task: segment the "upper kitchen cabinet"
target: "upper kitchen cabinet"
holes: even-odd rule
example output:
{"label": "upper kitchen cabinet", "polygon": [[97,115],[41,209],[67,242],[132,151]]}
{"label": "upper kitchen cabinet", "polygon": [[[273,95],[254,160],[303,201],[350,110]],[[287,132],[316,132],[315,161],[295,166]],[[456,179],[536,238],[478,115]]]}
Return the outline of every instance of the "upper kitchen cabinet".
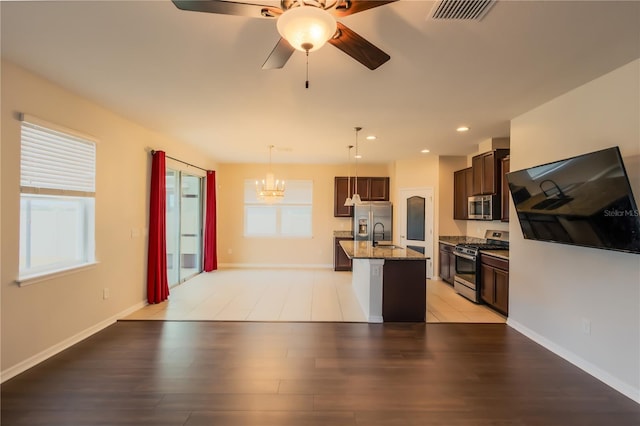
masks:
{"label": "upper kitchen cabinet", "polygon": [[343,206],[346,198],[351,196],[352,188],[349,184],[349,179],[346,177],[335,177],[334,188],[334,217],[348,217],[352,216],[352,207]]}
{"label": "upper kitchen cabinet", "polygon": [[[357,177],[357,192],[360,196],[362,201],[389,201],[389,194],[390,182],[389,177]],[[352,216],[352,208],[343,205],[347,197],[352,195],[353,191],[356,186],[355,178],[351,177],[349,182],[349,177],[335,177],[334,190],[334,217],[348,217]]]}
{"label": "upper kitchen cabinet", "polygon": [[508,156],[501,160],[502,163],[501,168],[501,221],[505,222],[509,222],[509,190],[508,183],[506,178],[506,174],[510,172],[510,157]]}
{"label": "upper kitchen cabinet", "polygon": [[472,158],[473,184],[472,195],[482,195],[499,194],[501,186],[501,160],[509,154],[509,149],[497,149],[492,151],[477,155]]}
{"label": "upper kitchen cabinet", "polygon": [[390,186],[388,177],[370,177],[369,192],[369,201],[389,201],[389,186]]}
{"label": "upper kitchen cabinet", "polygon": [[468,197],[472,195],[473,187],[473,171],[471,167],[454,172],[454,219],[459,220],[468,220]]}

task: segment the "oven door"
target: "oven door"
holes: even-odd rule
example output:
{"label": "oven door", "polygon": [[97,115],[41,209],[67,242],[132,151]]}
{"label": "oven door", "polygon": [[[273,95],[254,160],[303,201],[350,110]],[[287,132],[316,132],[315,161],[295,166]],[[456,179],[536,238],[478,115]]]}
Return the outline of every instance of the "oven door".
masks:
{"label": "oven door", "polygon": [[464,253],[454,252],[455,258],[455,275],[463,277],[466,281],[470,281],[475,286],[476,278],[476,256],[470,255]]}

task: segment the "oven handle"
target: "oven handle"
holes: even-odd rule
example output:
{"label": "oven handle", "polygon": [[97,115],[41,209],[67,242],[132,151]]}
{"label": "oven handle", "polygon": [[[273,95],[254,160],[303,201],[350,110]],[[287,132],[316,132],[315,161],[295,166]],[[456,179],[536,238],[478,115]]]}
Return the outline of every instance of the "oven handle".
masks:
{"label": "oven handle", "polygon": [[455,252],[454,251],[454,255],[466,259],[473,261],[477,260],[475,256],[473,256],[461,253]]}

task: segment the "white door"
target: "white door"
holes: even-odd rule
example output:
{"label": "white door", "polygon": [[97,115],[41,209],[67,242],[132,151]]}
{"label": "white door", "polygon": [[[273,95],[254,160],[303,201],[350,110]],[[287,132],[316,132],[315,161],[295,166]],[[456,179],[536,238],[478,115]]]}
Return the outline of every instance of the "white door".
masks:
{"label": "white door", "polygon": [[400,240],[400,245],[416,250],[425,254],[429,259],[427,262],[427,278],[431,278],[433,274],[434,238],[433,233],[434,219],[433,188],[404,188],[399,190],[398,207],[398,221]]}

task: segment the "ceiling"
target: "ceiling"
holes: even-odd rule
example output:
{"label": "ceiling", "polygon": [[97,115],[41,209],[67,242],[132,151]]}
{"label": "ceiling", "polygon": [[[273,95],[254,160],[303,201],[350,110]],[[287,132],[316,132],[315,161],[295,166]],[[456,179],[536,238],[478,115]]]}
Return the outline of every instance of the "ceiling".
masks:
{"label": "ceiling", "polygon": [[[282,70],[261,70],[261,66],[279,39],[274,20],[182,11],[168,1],[1,1],[1,56],[147,127],[203,149],[220,162],[266,162],[269,145],[275,145],[274,163],[346,163],[347,145],[355,143],[354,125],[363,127],[358,139],[363,162],[376,163],[415,158],[428,148],[431,155],[465,155],[476,151],[477,144],[489,138],[509,136],[509,120],[640,56],[640,1],[498,1],[480,21],[435,20],[429,17],[435,2],[403,0],[342,18],[341,22],[389,54],[391,59],[373,72],[329,44],[309,56],[309,89],[305,89],[305,54],[296,51]],[[472,129],[463,135],[454,129],[465,124]],[[374,142],[363,139],[369,133],[378,136]],[[280,4],[276,2],[252,1],[261,4]]]}

